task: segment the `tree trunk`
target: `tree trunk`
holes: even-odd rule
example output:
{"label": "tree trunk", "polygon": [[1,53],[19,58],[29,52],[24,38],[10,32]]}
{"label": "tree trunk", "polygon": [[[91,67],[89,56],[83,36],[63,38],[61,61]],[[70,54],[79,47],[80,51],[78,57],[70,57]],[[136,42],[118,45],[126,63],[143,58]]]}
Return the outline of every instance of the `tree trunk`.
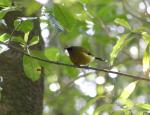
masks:
{"label": "tree trunk", "polygon": [[24,75],[22,63],[22,57],[21,55],[16,58],[16,56],[11,54],[12,55],[7,55],[8,53],[8,52],[0,56],[0,74],[2,78],[3,76],[3,83],[2,87],[3,89],[1,93],[2,96],[0,102],[0,115],[41,115],[42,113],[43,87],[43,77],[40,77],[42,78],[35,82],[34,82],[29,79]]}
{"label": "tree trunk", "polygon": [[[17,52],[12,49],[9,50],[1,54],[0,55],[0,78],[1,76],[3,78],[3,82],[0,82],[0,87],[2,88],[0,102],[0,115],[42,115],[43,105],[43,73],[41,74],[41,78],[37,81],[33,82],[32,80],[27,78],[24,73],[23,68],[23,63],[22,58],[23,60],[23,55]],[[31,36],[32,38],[32,34],[38,34],[38,36],[40,32],[39,23],[40,22],[36,22],[36,26],[33,30]],[[39,45],[38,48],[41,48],[41,45]]]}

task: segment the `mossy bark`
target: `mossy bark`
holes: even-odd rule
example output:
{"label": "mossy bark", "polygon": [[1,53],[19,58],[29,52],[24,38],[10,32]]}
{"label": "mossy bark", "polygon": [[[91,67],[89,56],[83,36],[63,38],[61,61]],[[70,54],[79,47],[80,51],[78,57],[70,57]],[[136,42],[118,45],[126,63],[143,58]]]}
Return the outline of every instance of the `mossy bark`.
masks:
{"label": "mossy bark", "polygon": [[[9,50],[1,54],[0,55],[0,78],[1,76],[3,78],[3,82],[0,82],[0,86],[2,89],[1,93],[0,91],[1,96],[0,101],[0,115],[42,115],[43,105],[43,72],[41,75],[40,79],[34,82],[30,79],[28,79],[24,73],[23,68],[23,63],[22,58],[23,60],[23,54],[19,53],[12,49]],[[13,28],[15,27],[11,26],[18,14],[19,13],[13,12],[11,12],[4,17],[7,22],[6,30],[10,30],[5,32],[11,34],[10,32],[11,32],[15,29]],[[40,36],[40,31],[39,20],[35,20],[34,25],[34,27],[30,34],[30,38],[31,38],[36,35]],[[34,49],[42,50],[42,45],[43,45],[41,41],[39,42],[41,43],[34,47]],[[15,18],[9,18],[12,17],[15,16]],[[20,35],[22,36],[22,32]],[[15,45],[17,44],[12,44]]]}
{"label": "mossy bark", "polygon": [[0,115],[42,115],[42,109],[43,101],[42,103],[43,97],[43,77],[40,77],[42,78],[35,82],[34,82],[27,78],[24,73],[22,63],[22,55],[16,56],[18,54],[11,54],[9,53],[13,51],[8,51],[8,52],[1,55],[0,56],[0,76],[3,77],[3,81],[1,87],[3,88],[1,93],[0,106]]}

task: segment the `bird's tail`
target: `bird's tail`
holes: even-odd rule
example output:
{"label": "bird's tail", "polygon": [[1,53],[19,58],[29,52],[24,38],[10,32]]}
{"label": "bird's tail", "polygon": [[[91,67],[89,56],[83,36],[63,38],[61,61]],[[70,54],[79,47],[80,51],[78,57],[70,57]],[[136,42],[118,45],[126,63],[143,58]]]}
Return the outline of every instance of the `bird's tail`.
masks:
{"label": "bird's tail", "polygon": [[108,62],[109,61],[104,59],[97,57],[94,58],[100,61]]}

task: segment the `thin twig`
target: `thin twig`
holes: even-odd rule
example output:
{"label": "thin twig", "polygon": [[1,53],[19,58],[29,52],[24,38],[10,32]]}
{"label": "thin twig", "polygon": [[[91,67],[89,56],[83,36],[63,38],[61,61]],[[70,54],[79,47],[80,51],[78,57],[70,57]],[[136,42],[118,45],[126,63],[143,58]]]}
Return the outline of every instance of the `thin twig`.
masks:
{"label": "thin twig", "polygon": [[122,77],[127,77],[132,78],[137,80],[150,81],[150,79],[144,78],[144,75],[143,77],[129,74],[120,72],[110,71],[112,70],[98,68],[86,66],[79,66],[68,64],[61,62],[53,61],[45,59],[32,55],[30,55],[25,52],[19,48],[16,47],[10,44],[4,43],[5,42],[0,42],[0,44],[3,44],[7,46],[11,49],[13,49],[20,53],[21,53],[32,58],[45,62],[52,64],[60,65],[65,66],[71,67],[74,68],[91,69],[89,70],[102,71],[108,73],[114,73],[112,74],[122,75]]}

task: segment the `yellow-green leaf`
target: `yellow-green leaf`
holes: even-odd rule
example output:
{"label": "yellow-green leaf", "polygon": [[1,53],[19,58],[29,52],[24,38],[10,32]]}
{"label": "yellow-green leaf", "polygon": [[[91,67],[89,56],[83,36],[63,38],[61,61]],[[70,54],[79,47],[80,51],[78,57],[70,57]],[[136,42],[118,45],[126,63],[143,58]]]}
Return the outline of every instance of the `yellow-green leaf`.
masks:
{"label": "yellow-green leaf", "polygon": [[112,65],[114,61],[114,60],[117,56],[120,51],[121,51],[124,46],[125,42],[125,40],[129,34],[124,34],[117,42],[115,46],[114,46],[112,51],[110,55],[110,64]]}
{"label": "yellow-green leaf", "polygon": [[59,49],[54,47],[52,48],[46,48],[44,52],[45,56],[50,60],[57,61],[58,59],[59,53]]}
{"label": "yellow-green leaf", "polygon": [[131,26],[129,24],[125,19],[117,18],[115,19],[115,23],[120,25],[130,30],[131,30]]}
{"label": "yellow-green leaf", "polygon": [[107,113],[107,111],[111,112],[114,105],[115,104],[104,104],[96,108],[96,110],[95,110],[93,115],[99,115],[99,113],[106,111]]}
{"label": "yellow-green leaf", "polygon": [[25,43],[27,43],[29,35],[30,32],[26,32],[28,33],[25,33],[24,38]]}
{"label": "yellow-green leaf", "polygon": [[0,41],[4,42],[4,41],[9,39],[10,37],[10,35],[5,33],[0,36]]}
{"label": "yellow-green leaf", "polygon": [[150,110],[150,104],[142,103],[138,103],[140,104],[136,104],[136,106],[142,109]]}
{"label": "yellow-green leaf", "polygon": [[31,46],[35,45],[39,43],[39,36],[34,36],[30,41],[29,46]]}
{"label": "yellow-green leaf", "polygon": [[145,42],[148,44],[150,43],[150,35],[146,32],[142,32],[142,36]]}
{"label": "yellow-green leaf", "polygon": [[127,99],[133,92],[135,88],[137,83],[139,82],[137,81],[135,81],[129,84],[129,85],[125,87],[119,98],[120,99]]}
{"label": "yellow-green leaf", "polygon": [[144,52],[143,63],[143,73],[144,71],[145,75],[148,75],[149,71],[150,63],[150,51],[149,50],[150,46],[149,48],[150,43],[149,43],[146,48]]}
{"label": "yellow-green leaf", "polygon": [[96,103],[97,100],[101,98],[104,98],[104,96],[98,96],[94,98],[89,101],[85,106],[85,107],[82,108],[80,112],[81,115],[92,105],[95,103]]}

